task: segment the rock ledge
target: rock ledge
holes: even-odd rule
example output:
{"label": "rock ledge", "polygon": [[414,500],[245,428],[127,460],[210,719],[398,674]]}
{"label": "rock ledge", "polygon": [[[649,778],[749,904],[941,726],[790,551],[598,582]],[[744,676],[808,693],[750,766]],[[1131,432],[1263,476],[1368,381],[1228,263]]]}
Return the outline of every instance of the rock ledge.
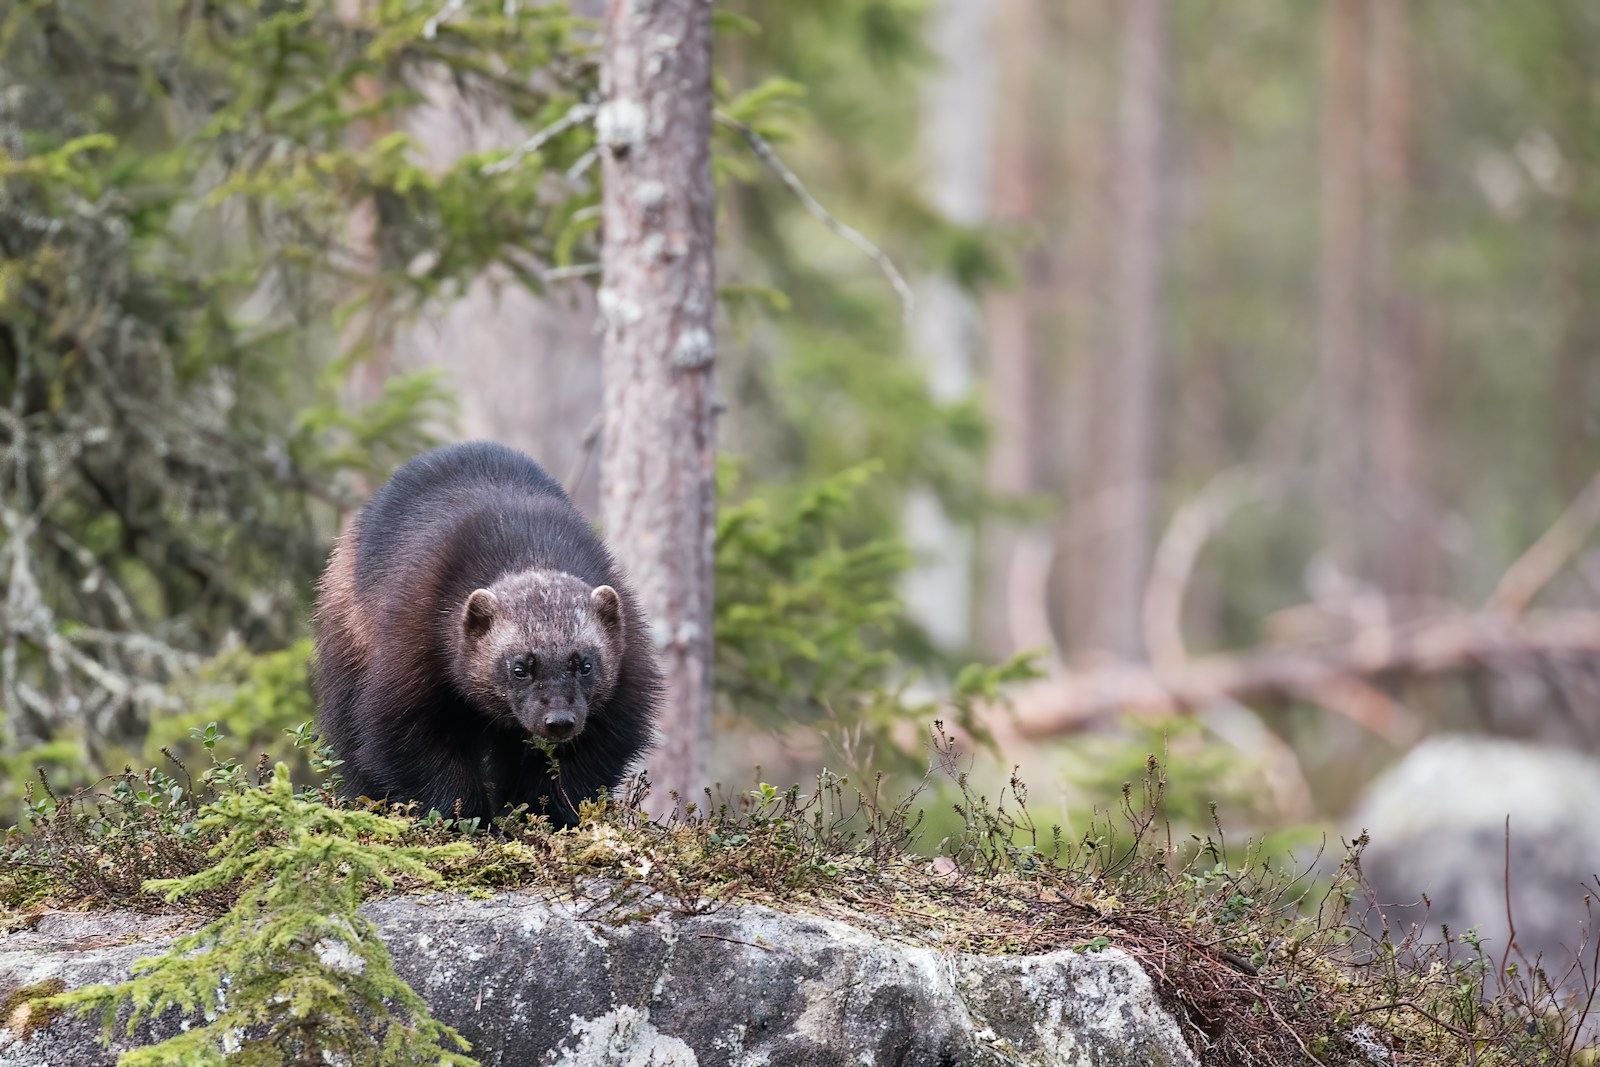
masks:
{"label": "rock ledge", "polygon": [[[461,1030],[484,1067],[730,1067],[840,1065],[1067,1065],[1176,1067],[1198,1063],[1137,962],[1116,949],[1023,956],[978,956],[903,944],[836,921],[749,905],[730,905],[706,916],[665,916],[615,927],[584,918],[581,906],[514,892],[483,901],[451,896],[390,898],[367,906],[395,958],[399,972],[424,998],[437,1017]],[[161,950],[173,929],[173,920],[114,913],[47,915],[35,928],[0,939],[0,999],[52,978],[72,987],[124,978],[134,960]],[[0,1067],[111,1067],[118,1049],[103,1049],[91,1024],[61,1017],[35,1029],[14,1018],[0,1021]]]}

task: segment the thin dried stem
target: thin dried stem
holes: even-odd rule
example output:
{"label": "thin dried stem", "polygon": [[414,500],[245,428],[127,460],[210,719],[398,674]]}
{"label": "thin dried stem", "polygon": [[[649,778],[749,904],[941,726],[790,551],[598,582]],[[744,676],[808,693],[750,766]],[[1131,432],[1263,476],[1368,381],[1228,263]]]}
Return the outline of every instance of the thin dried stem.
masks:
{"label": "thin dried stem", "polygon": [[787,166],[764,137],[747,124],[719,110],[715,115],[716,121],[739,132],[751,149],[779,178],[808,211],[832,231],[860,249],[876,264],[895,290],[901,301],[903,322],[910,324],[915,310],[916,298],[913,290],[885,252],[857,230],[836,218],[812,195],[792,169]]}

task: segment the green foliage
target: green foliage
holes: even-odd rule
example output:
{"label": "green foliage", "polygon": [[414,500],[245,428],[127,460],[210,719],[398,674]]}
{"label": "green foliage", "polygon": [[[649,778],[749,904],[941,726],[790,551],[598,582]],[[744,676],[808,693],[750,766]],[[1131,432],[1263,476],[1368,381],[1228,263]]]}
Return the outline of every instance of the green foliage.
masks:
{"label": "green foliage", "polygon": [[[987,500],[983,487],[984,418],[975,398],[936,399],[908,344],[901,304],[875,264],[812,217],[787,186],[751,153],[735,131],[719,126],[720,209],[740,245],[726,260],[726,285],[737,294],[781,292],[783,314],[773,322],[739,320],[718,353],[722,386],[740,401],[729,408],[727,437],[758,482],[811,484],[872,462],[874,486],[836,519],[845,543],[862,545],[899,540],[904,492],[912,484],[931,486],[953,513],[970,520]],[[919,79],[931,65],[920,40],[928,4],[919,0],[829,0],[801,5],[774,0],[739,0],[727,6],[729,29],[718,39],[718,107],[779,147],[786,162],[829,212],[873,238],[908,275],[946,276],[973,287],[997,276],[997,257],[988,238],[952,225],[927,204],[917,162]],[[927,666],[945,666],[903,621],[894,628],[896,654]]]}
{"label": "green foliage", "polygon": [[196,831],[223,835],[210,852],[216,864],[186,877],[148,881],[143,888],[170,901],[226,889],[237,894],[233,907],[212,923],[177,939],[165,955],[140,961],[131,980],[120,985],[87,987],[53,998],[53,1005],[82,1012],[99,1011],[109,1038],[121,1006],[129,1006],[128,1031],[170,1009],[206,1021],[157,1044],[124,1053],[121,1067],[173,1067],[230,1062],[285,1066],[332,1054],[354,1065],[472,1065],[465,1039],[431,1018],[420,997],[396,975],[387,951],[370,922],[356,912],[366,892],[394,889],[399,879],[427,883],[439,878],[429,864],[462,857],[471,848],[463,844],[424,847],[396,844],[406,824],[371,812],[339,809],[297,795],[285,765],[279,764],[266,788],[229,791],[200,811]]}
{"label": "green foliage", "polygon": [[[42,888],[29,872],[53,870],[56,882],[81,897],[135,907],[145,900],[144,884],[148,879],[182,877],[204,868],[204,853],[216,838],[199,820],[202,807],[248,786],[248,773],[242,762],[217,751],[225,736],[214,721],[190,730],[193,747],[203,755],[205,765],[196,776],[187,766],[167,763],[168,771],[154,765],[136,773],[131,767],[88,788],[58,791],[44,767],[23,792],[23,826],[7,831],[6,852],[9,885],[6,892],[14,905]],[[297,749],[310,748],[310,739],[302,728],[294,738]],[[215,906],[221,898],[215,893],[200,895],[199,903]],[[312,756],[312,769],[330,772],[331,764]],[[259,764],[258,776],[265,771],[265,761]]]}
{"label": "green foliage", "polygon": [[[183,698],[178,710],[156,713],[142,756],[153,765],[169,753],[187,761],[196,755],[199,740],[220,733],[238,739],[246,752],[287,756],[286,734],[292,737],[297,726],[314,718],[315,706],[307,672],[313,643],[305,638],[284,649],[256,654],[237,646],[210,659],[178,689]],[[159,744],[158,737],[189,737],[196,740],[181,746]]]}
{"label": "green foliage", "polygon": [[[534,128],[547,124],[594,91],[594,65],[570,35],[579,22],[558,8],[474,0],[458,5],[389,0],[344,11],[332,0],[286,5],[178,0],[22,0],[0,19],[0,485],[5,484],[8,549],[0,625],[15,641],[0,666],[0,704],[8,746],[29,747],[77,732],[87,765],[106,765],[119,747],[141,747],[152,714],[204,719],[211,709],[184,709],[167,688],[231,638],[251,652],[293,649],[337,517],[370,482],[429,441],[421,426],[445,410],[431,375],[391,377],[380,395],[348,395],[355,362],[386,345],[393,322],[427,300],[449,298],[491,267],[536,288],[544,265],[582,256],[594,189],[547,181],[548,169],[570,167],[593,143],[581,123],[510,166],[491,167],[505,152],[431,166],[401,126],[426,91],[450,89],[471,105],[492,105]],[[289,670],[283,658],[245,688],[274,711],[256,727],[274,737],[298,701],[279,701]]]}
{"label": "green foliage", "polygon": [[716,685],[726,711],[770,728],[815,727],[830,733],[840,753],[856,771],[872,766],[921,772],[923,739],[903,727],[944,716],[978,739],[986,737],[975,713],[979,703],[999,701],[1004,685],[1035,676],[1033,652],[997,665],[962,665],[945,700],[919,700],[909,695],[909,676],[894,648],[906,622],[897,586],[911,558],[897,537],[864,535],[850,518],[862,509],[881,481],[880,464],[866,463],[821,480],[777,487],[737,500],[737,471],[727,462],[719,469],[721,497],[716,545]]}
{"label": "green foliage", "polygon": [[[840,535],[841,518],[853,509],[878,468],[870,463],[797,490],[781,507],[768,497],[756,496],[720,507],[716,542],[717,564],[716,643],[719,692],[736,708],[775,722],[809,723],[829,707],[844,704],[877,687],[893,662],[884,645],[901,612],[894,584],[909,563],[905,548],[892,540],[877,540],[846,546]],[[725,502],[734,494],[734,465],[722,465],[720,496]]]}

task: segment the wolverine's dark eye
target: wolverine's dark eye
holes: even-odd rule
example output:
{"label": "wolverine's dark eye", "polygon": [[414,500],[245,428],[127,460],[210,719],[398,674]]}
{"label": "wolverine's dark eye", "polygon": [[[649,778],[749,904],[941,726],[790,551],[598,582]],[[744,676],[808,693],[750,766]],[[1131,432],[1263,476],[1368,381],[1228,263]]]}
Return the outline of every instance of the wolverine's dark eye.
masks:
{"label": "wolverine's dark eye", "polygon": [[510,668],[512,676],[518,679],[523,679],[527,677],[529,672],[528,665],[524,658],[519,657],[511,662]]}
{"label": "wolverine's dark eye", "polygon": [[587,676],[591,674],[592,670],[592,663],[586,658],[577,653],[573,653],[569,661],[569,668],[573,673]]}
{"label": "wolverine's dark eye", "polygon": [[585,676],[591,675],[593,668],[591,661],[587,659],[584,659],[581,664],[580,673]]}

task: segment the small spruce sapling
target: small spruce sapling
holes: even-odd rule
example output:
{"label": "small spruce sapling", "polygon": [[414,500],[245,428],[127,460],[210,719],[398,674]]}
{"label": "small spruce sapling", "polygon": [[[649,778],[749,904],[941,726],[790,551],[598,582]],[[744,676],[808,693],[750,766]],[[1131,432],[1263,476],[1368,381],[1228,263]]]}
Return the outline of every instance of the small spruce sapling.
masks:
{"label": "small spruce sapling", "polygon": [[174,900],[238,883],[238,899],[232,909],[203,928],[178,938],[164,955],[138,961],[128,982],[83,988],[52,998],[50,1005],[86,1013],[100,1010],[109,1042],[120,1007],[130,1006],[129,1034],[141,1023],[173,1009],[199,1024],[157,1044],[125,1052],[118,1067],[186,1067],[236,1061],[273,1067],[324,1062],[326,1052],[355,1067],[398,1067],[427,1064],[476,1067],[467,1041],[455,1030],[431,1018],[421,998],[395,972],[391,958],[372,923],[356,912],[367,888],[391,888],[398,877],[437,881],[428,862],[461,858],[473,851],[467,843],[424,847],[397,845],[406,824],[372,812],[329,807],[296,793],[286,766],[280,762],[266,787],[227,793],[201,810],[199,827],[226,833],[211,853],[219,862],[192,876],[146,882],[145,890]]}

